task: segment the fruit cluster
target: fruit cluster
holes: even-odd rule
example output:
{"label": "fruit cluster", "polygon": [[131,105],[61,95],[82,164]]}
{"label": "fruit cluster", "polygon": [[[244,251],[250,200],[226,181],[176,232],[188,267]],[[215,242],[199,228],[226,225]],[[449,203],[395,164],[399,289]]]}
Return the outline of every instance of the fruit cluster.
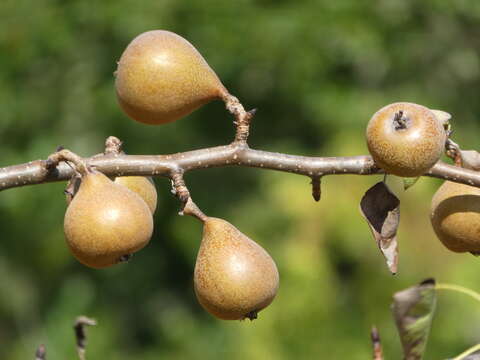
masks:
{"label": "fruit cluster", "polygon": [[[428,171],[434,164],[438,162],[446,147],[449,134],[449,115],[442,111],[429,109],[421,105],[409,103],[395,103],[382,108],[373,116],[368,125],[366,133],[367,143],[370,152],[377,165],[387,173],[403,177],[418,177]],[[432,200],[431,209],[431,222],[436,235],[447,248],[455,252],[469,252],[475,255],[480,254],[480,188],[453,182],[445,181],[435,194]],[[468,167],[460,161],[461,154],[454,154],[457,165]]]}
{"label": "fruit cluster", "polygon": [[[231,95],[197,50],[185,39],[169,31],[157,30],[138,35],[128,46],[118,62],[115,86],[119,104],[128,116],[137,121],[148,124],[162,124],[174,121],[190,113],[200,106],[214,99],[221,99],[237,118],[237,131],[248,132],[249,113],[244,111],[237,99]],[[157,194],[151,179],[137,176],[110,178],[94,169],[66,150],[61,150],[56,156],[75,165],[77,174],[68,187],[67,203],[64,228],[68,245],[75,257],[85,265],[96,268],[103,268],[129,259],[131,255],[148,244],[153,230],[152,216],[156,208]],[[274,261],[265,250],[225,220],[206,216],[196,207],[186,190],[179,198],[183,201],[185,215],[193,215],[203,222],[203,235],[194,271],[194,288],[199,302],[208,312],[221,319],[254,319],[260,311],[273,301],[279,287],[279,274]],[[449,140],[449,117],[447,113],[411,103],[402,102],[388,105],[374,114],[367,127],[366,135],[368,148],[376,165],[386,173],[403,177],[417,177],[426,173],[441,157]],[[443,244],[453,251],[480,253],[480,189],[447,181],[438,191],[432,202],[432,225]],[[106,152],[121,152],[118,148]]]}

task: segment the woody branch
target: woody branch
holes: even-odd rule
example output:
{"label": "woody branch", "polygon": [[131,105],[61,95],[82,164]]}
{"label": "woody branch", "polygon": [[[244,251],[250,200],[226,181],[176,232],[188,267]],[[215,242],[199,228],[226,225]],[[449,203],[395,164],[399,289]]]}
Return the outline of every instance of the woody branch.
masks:
{"label": "woody branch", "polygon": [[[371,156],[366,155],[346,157],[313,157],[263,151],[250,148],[247,143],[251,119],[256,111],[246,111],[234,96],[226,100],[226,107],[235,117],[236,132],[234,141],[229,145],[207,148],[167,155],[125,155],[118,150],[121,145],[120,140],[112,137],[108,139],[105,154],[84,158],[76,158],[77,162],[82,161],[89,167],[93,167],[108,176],[162,176],[171,179],[175,187],[180,189],[185,201],[189,194],[183,188],[183,175],[190,171],[214,167],[238,166],[260,168],[292,173],[310,177],[312,181],[314,199],[319,200],[319,179],[328,175],[373,175],[384,173],[374,162]],[[75,175],[75,170],[57,153],[52,154],[47,160],[37,160],[22,164],[0,168],[0,190],[29,185],[68,180]],[[480,187],[480,172],[446,164],[440,161],[423,176],[433,177],[465,184]]]}
{"label": "woody branch", "polygon": [[[229,145],[202,149],[167,155],[137,155],[109,154],[91,157],[83,159],[88,165],[109,176],[128,176],[132,175],[147,176],[161,176],[173,179],[176,174],[182,174],[195,170],[216,167],[236,166],[261,168],[303,175],[314,179],[328,175],[342,175],[346,174],[367,175],[381,174],[382,170],[376,166],[371,156],[333,157],[312,157],[262,151],[249,148],[245,143],[236,142]],[[68,180],[74,175],[74,170],[63,161],[56,166],[52,166],[47,160],[35,160],[27,163],[0,168],[0,190],[29,185]],[[429,170],[424,176],[433,177],[480,187],[480,172],[449,165],[440,161]]]}

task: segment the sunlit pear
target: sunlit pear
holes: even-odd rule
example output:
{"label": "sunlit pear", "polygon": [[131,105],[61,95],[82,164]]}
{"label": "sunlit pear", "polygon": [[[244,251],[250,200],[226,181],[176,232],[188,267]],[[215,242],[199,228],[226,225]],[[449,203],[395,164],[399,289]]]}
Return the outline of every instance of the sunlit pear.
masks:
{"label": "sunlit pear", "polygon": [[102,173],[95,171],[90,171],[82,176],[81,183],[78,191],[67,208],[64,220],[64,230],[68,246],[74,255],[81,263],[94,268],[103,268],[117,263],[130,257],[130,255],[144,247],[150,240],[153,230],[153,221],[150,209],[140,196],[123,186],[115,183]]}
{"label": "sunlit pear", "polygon": [[445,181],[437,191],[433,197],[431,207],[431,220],[433,228],[437,236],[446,247],[452,251],[457,252],[470,252],[476,254],[480,254],[480,189],[476,187],[466,185],[453,182]]}
{"label": "sunlit pear", "polygon": [[194,277],[195,292],[200,303],[207,311],[218,318],[227,320],[246,319],[244,318],[255,319],[258,312],[268,306],[273,300],[277,292],[279,284],[279,276],[277,268],[273,260],[265,250],[225,220],[209,217],[204,220],[203,236],[196,262]]}
{"label": "sunlit pear", "polygon": [[428,171],[440,158],[444,151],[447,134],[443,123],[429,108],[413,103],[400,102],[388,105],[376,112],[368,123],[366,132],[367,146],[376,164],[388,173],[403,177],[417,177]]}
{"label": "sunlit pear", "polygon": [[163,30],[154,30],[143,33],[132,40],[123,53],[118,63],[115,85],[118,100],[122,108],[130,118],[148,124],[161,124],[171,122],[187,115],[202,105],[216,99],[225,97],[228,93],[217,76],[194,46],[177,34]]}
{"label": "sunlit pear", "polygon": [[116,183],[124,186],[136,193],[145,201],[150,209],[151,213],[154,214],[157,204],[157,192],[154,184],[152,179],[148,177],[136,176],[124,176],[120,177],[116,177],[114,181]]}

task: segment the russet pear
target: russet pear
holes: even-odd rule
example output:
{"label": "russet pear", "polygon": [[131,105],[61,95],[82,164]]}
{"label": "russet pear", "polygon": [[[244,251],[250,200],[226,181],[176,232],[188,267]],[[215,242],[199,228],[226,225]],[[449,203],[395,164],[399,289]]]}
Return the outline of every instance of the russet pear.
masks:
{"label": "russet pear", "polygon": [[153,231],[153,221],[151,212],[147,204],[137,194],[125,187],[115,183],[102,173],[90,169],[86,174],[82,175],[80,187],[67,208],[64,220],[64,230],[68,246],[74,255],[81,263],[94,268],[101,268],[116,264],[142,248],[149,242]]}
{"label": "russet pear", "polygon": [[431,211],[431,222],[436,235],[445,246],[452,251],[457,252],[471,252],[475,254],[480,253],[480,189],[476,187],[466,185],[448,181],[445,181],[440,187],[432,198]]}
{"label": "russet pear", "polygon": [[217,76],[194,46],[177,34],[163,30],[152,30],[139,35],[127,46],[118,63],[115,84],[117,96],[119,103],[128,116],[140,122],[148,124],[161,124],[171,122],[187,115],[202,105],[216,99],[223,98],[228,92]]}
{"label": "russet pear", "polygon": [[404,102],[400,102],[385,106],[374,114],[367,126],[366,135],[368,149],[376,164],[388,173],[403,177],[417,177],[428,171],[440,158],[444,150],[447,136],[444,126],[445,120],[437,117],[430,109],[418,104]]}
{"label": "russet pear", "polygon": [[241,232],[227,221],[217,218],[208,217],[204,222],[203,236],[196,262],[194,277],[194,284],[196,295],[201,305],[210,313],[220,319],[231,320],[248,318],[253,319],[257,317],[257,313],[269,305],[276,295],[279,284],[279,276],[277,268],[272,258],[264,249]]}

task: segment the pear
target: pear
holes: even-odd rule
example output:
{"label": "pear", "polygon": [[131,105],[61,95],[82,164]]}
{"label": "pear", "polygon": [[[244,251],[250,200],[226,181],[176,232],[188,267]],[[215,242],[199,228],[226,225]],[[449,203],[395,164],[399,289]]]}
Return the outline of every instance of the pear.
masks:
{"label": "pear", "polygon": [[68,246],[76,258],[82,263],[90,267],[101,268],[112,265],[129,258],[130,255],[144,247],[150,240],[153,230],[153,221],[150,209],[140,196],[123,186],[115,183],[102,173],[90,169],[86,174],[82,175],[80,186],[67,209],[64,220],[64,230]]}
{"label": "pear", "polygon": [[126,187],[130,190],[136,193],[145,201],[153,215],[156,209],[157,203],[157,194],[155,186],[153,181],[150,177],[134,176],[125,176],[123,177],[116,177],[114,181],[117,184],[122,185]]}
{"label": "pear", "polygon": [[174,121],[187,115],[202,105],[219,98],[224,98],[228,92],[217,76],[194,46],[177,34],[163,30],[152,30],[139,35],[127,46],[118,63],[115,85],[118,100],[121,107],[129,117],[140,122],[148,124],[162,124]]}
{"label": "pear", "polygon": [[251,320],[256,318],[258,312],[268,306],[274,298],[277,292],[279,284],[279,276],[277,268],[272,258],[264,249],[226,221],[218,218],[207,217],[204,221],[203,237],[197,258],[194,274],[194,284],[196,295],[201,305],[210,313],[220,319],[230,320],[250,318]]}
{"label": "pear", "polygon": [[452,251],[457,252],[470,252],[476,254],[480,254],[480,189],[476,187],[466,185],[453,182],[445,181],[437,191],[433,197],[431,207],[431,222],[436,235],[445,246]]}
{"label": "pear", "polygon": [[412,103],[400,102],[388,105],[376,112],[368,123],[366,134],[367,146],[376,164],[388,173],[402,177],[417,177],[428,171],[440,158],[445,149],[445,143],[448,137],[444,127],[446,115],[442,119],[437,110],[436,114],[424,106]]}

